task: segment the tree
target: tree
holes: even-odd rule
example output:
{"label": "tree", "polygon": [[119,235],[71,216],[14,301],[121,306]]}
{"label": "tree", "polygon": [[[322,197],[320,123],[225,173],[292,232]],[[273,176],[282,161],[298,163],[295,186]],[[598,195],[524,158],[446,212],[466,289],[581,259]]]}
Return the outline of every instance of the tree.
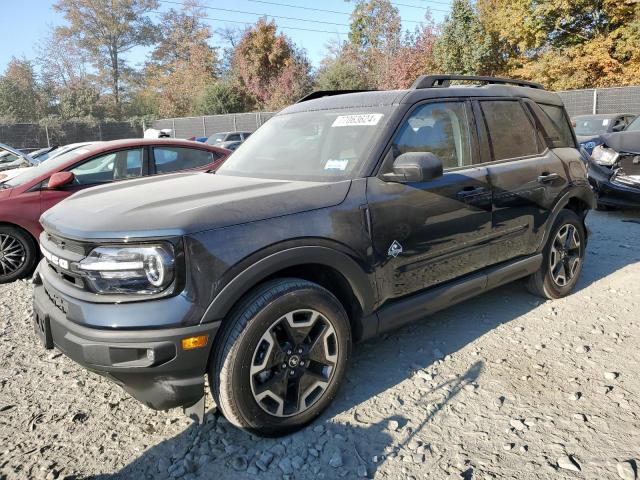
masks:
{"label": "tree", "polygon": [[196,107],[196,113],[202,115],[211,115],[237,113],[245,112],[252,109],[254,101],[247,95],[246,91],[240,88],[235,84],[227,80],[221,80],[206,86],[201,94]]}
{"label": "tree", "polygon": [[162,15],[158,30],[160,31],[159,40],[151,55],[151,59],[146,68],[146,78],[150,88],[158,94],[158,113],[163,116],[183,116],[193,114],[197,100],[207,86],[213,83],[219,72],[217,54],[215,49],[208,44],[212,34],[208,26],[199,19],[204,13],[197,3],[189,2],[184,5],[181,11],[171,9]]}
{"label": "tree", "polygon": [[398,11],[389,0],[356,0],[354,9],[351,15],[351,22],[349,36],[349,48],[353,48],[354,53],[365,72],[371,87],[379,87],[391,72],[393,60],[401,48],[401,23]]}
{"label": "tree", "polygon": [[355,61],[344,56],[335,58],[325,59],[317,74],[315,85],[316,89],[321,90],[355,90],[368,88],[367,79],[364,77],[362,69],[358,67]]}
{"label": "tree", "polygon": [[429,13],[427,13],[424,23],[411,34],[407,34],[399,51],[392,59],[387,73],[381,80],[379,88],[388,89],[407,89],[420,75],[437,72],[441,69],[435,57],[435,47],[438,40],[438,33],[435,25]]}
{"label": "tree", "polygon": [[310,73],[310,65],[303,52],[297,49],[290,39],[284,35],[277,33],[276,23],[260,19],[254,26],[246,31],[240,40],[234,52],[232,63],[232,72],[242,88],[246,89],[250,95],[255,98],[258,108],[276,109],[293,102],[309,91],[311,86]]}
{"label": "tree", "polygon": [[519,0],[478,0],[478,7],[481,20],[486,30],[502,39],[501,51],[506,60],[507,74],[529,78],[544,83],[547,87],[556,89],[602,87],[629,84],[637,84],[640,79],[640,7],[638,2],[619,0]]}
{"label": "tree", "polygon": [[501,68],[501,61],[494,44],[495,38],[488,33],[479,19],[478,13],[470,0],[454,0],[452,5],[451,14],[445,20],[442,26],[441,36],[436,46],[436,57],[441,69],[447,73],[470,75],[484,74],[493,75],[497,74]]}
{"label": "tree", "polygon": [[21,122],[36,121],[40,119],[44,112],[44,106],[37,83],[32,63],[24,59],[18,59],[13,57],[10,61],[4,74],[0,78],[0,114],[5,120]]}
{"label": "tree", "polygon": [[114,0],[108,1],[82,0],[58,0],[53,9],[62,13],[68,25],[56,28],[56,33],[61,38],[67,38],[88,54],[93,65],[107,81],[111,91],[115,116],[121,113],[121,82],[126,63],[123,55],[134,47],[152,44],[155,38],[155,30],[148,16],[149,12],[159,7],[157,0]]}

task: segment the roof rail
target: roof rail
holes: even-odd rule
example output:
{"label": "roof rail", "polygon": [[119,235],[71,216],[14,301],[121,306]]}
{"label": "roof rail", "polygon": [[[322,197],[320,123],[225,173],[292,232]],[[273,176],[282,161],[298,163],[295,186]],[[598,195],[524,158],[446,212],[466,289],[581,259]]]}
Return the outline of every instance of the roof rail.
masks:
{"label": "roof rail", "polygon": [[354,93],[376,91],[374,90],[366,90],[368,89],[361,90],[357,90],[323,90],[315,91],[299,99],[296,103],[301,103],[307,101],[329,96],[334,96],[338,95]]}
{"label": "roof rail", "polygon": [[449,87],[452,80],[467,81],[476,81],[491,84],[513,85],[544,90],[544,86],[538,83],[522,80],[485,76],[450,75],[422,75],[416,79],[410,89],[419,89],[445,87]]}

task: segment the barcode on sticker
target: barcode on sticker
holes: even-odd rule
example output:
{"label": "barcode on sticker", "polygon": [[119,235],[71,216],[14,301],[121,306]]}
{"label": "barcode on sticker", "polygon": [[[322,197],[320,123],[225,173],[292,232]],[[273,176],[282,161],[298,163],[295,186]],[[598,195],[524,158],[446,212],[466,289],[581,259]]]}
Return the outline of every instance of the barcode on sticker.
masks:
{"label": "barcode on sticker", "polygon": [[376,113],[374,114],[359,114],[345,115],[339,116],[333,121],[332,127],[357,126],[370,126],[377,125],[380,120],[383,116],[383,114]]}

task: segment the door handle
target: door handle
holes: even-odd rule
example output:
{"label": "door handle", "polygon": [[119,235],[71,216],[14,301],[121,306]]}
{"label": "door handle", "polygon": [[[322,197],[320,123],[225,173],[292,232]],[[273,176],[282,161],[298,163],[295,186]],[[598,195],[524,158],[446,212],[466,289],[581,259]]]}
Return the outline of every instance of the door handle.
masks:
{"label": "door handle", "polygon": [[483,187],[468,187],[456,193],[457,198],[461,200],[467,199],[481,195],[486,193],[487,189]]}
{"label": "door handle", "polygon": [[539,176],[538,175],[537,181],[540,183],[547,183],[551,182],[560,178],[560,175],[556,173],[548,173],[546,172]]}

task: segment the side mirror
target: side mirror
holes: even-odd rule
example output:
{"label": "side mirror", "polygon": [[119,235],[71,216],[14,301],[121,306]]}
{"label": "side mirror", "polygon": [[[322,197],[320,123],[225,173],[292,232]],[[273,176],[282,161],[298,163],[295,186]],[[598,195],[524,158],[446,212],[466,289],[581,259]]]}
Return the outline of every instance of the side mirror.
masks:
{"label": "side mirror", "polygon": [[398,156],[393,163],[393,172],[384,176],[387,180],[403,183],[414,183],[432,180],[443,175],[443,164],[441,159],[436,155],[430,152],[408,152]]}
{"label": "side mirror", "polygon": [[50,178],[47,187],[50,189],[56,189],[70,184],[75,180],[75,175],[71,172],[62,171],[64,172],[58,172],[53,174]]}
{"label": "side mirror", "polygon": [[625,127],[624,123],[617,123],[612,127],[612,131],[614,132],[618,132],[623,131]]}

